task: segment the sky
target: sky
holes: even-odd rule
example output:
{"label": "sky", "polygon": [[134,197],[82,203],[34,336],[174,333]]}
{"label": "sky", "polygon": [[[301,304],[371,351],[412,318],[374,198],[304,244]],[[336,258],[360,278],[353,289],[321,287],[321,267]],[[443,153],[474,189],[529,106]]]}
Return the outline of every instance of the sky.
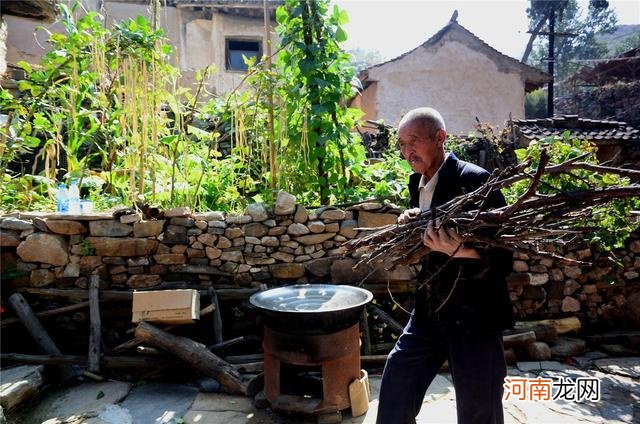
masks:
{"label": "sky", "polygon": [[[347,49],[361,48],[365,50],[378,50],[384,60],[392,59],[420,45],[448,23],[455,9],[459,11],[457,22],[499,51],[520,60],[529,38],[526,10],[530,0],[333,0],[339,7],[347,11],[350,22],[344,26],[349,38],[343,46]],[[640,0],[609,0],[610,6],[617,12],[619,24],[640,24]],[[585,10],[589,0],[578,0]]]}

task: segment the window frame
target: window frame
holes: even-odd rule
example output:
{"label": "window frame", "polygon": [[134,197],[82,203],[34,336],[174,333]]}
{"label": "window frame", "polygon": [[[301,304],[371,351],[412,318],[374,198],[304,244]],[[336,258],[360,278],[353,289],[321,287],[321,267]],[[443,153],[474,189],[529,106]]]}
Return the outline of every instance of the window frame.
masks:
{"label": "window frame", "polygon": [[256,53],[258,62],[261,59],[263,50],[263,40],[261,37],[239,36],[225,36],[225,55],[224,59],[225,63],[225,70],[228,72],[246,73],[248,69],[239,69],[231,67],[230,57],[230,53],[231,49],[229,47],[231,42],[250,42],[257,43],[258,49]]}

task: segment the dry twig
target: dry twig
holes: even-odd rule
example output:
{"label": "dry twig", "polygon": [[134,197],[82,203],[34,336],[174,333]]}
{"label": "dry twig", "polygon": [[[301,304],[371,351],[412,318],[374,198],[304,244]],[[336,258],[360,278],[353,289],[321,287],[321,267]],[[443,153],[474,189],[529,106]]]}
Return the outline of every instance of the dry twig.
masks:
{"label": "dry twig", "polygon": [[[537,171],[533,175],[525,171],[531,164],[527,161],[491,175],[486,183],[470,193],[455,198],[439,207],[422,212],[417,218],[405,224],[389,225],[358,239],[352,240],[345,245],[346,251],[365,250],[356,266],[383,264],[397,265],[417,262],[429,252],[422,242],[423,233],[431,221],[438,222],[442,225],[456,228],[464,242],[481,247],[496,247],[544,257],[559,259],[576,264],[585,264],[562,256],[548,247],[569,242],[579,233],[591,230],[582,224],[591,214],[593,207],[606,204],[616,199],[635,197],[640,197],[640,185],[614,186],[602,188],[592,188],[567,193],[560,191],[553,195],[541,194],[538,190],[539,186],[551,187],[542,180],[542,176],[557,176],[564,174],[575,178],[574,170],[586,170],[591,172],[615,174],[640,180],[640,170],[609,167],[581,162],[585,155],[548,167],[549,157],[543,149]],[[531,180],[529,188],[515,203],[497,209],[487,210],[486,203],[491,193],[526,179]]]}

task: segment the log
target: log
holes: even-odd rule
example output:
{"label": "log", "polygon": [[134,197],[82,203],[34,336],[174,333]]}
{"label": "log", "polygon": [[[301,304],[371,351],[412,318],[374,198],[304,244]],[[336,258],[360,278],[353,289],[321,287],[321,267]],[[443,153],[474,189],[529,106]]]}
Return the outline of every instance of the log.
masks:
{"label": "log", "polygon": [[167,357],[166,353],[156,348],[145,346],[137,346],[136,348],[136,352],[143,355],[156,356]]}
{"label": "log", "polygon": [[[26,287],[28,288],[20,288],[18,292],[36,295],[47,298],[60,298],[84,300],[89,300],[89,294],[88,290],[78,289],[70,289],[32,288]],[[131,291],[102,290],[101,297],[103,300],[126,301],[131,301],[133,295]]]}
{"label": "log", "polygon": [[249,354],[245,355],[237,355],[224,357],[226,361],[231,364],[239,364],[253,362],[258,362],[263,360],[263,354]]}
{"label": "log", "polygon": [[31,399],[35,398],[44,388],[44,366],[23,365],[2,370],[2,388],[0,392],[0,422],[7,424],[2,412],[8,412],[13,410],[24,404]]}
{"label": "log", "polygon": [[[31,294],[49,298],[59,298],[83,300],[88,300],[88,290],[78,289],[51,289],[26,287],[18,289],[19,292]],[[247,288],[221,288],[223,289],[216,289],[217,297],[222,300],[243,300],[247,299],[259,289]],[[102,300],[117,301],[132,301],[133,291],[104,290],[100,292]],[[200,295],[207,295],[209,291],[202,289],[197,289]],[[157,290],[162,287],[154,286],[148,290],[154,289]],[[183,286],[186,288],[194,288],[193,284],[192,286]],[[172,288],[166,287],[167,291]],[[182,288],[184,287],[173,287],[176,288]]]}
{"label": "log", "polygon": [[361,358],[361,363],[362,367],[367,368],[375,368],[382,367],[385,365],[388,355],[362,355]]}
{"label": "log", "polygon": [[90,321],[89,352],[88,353],[88,371],[92,373],[99,373],[100,369],[101,337],[101,324],[99,300],[100,293],[99,286],[99,275],[91,275],[89,283]]}
{"label": "log", "polygon": [[571,332],[578,332],[581,328],[581,321],[576,317],[569,317],[565,318],[530,321],[517,321],[514,327],[518,332],[529,331],[534,331],[538,341],[544,341],[549,343],[553,342],[557,339],[557,335],[564,334]]}
{"label": "log", "polygon": [[505,335],[524,333],[532,331],[534,332],[537,341],[542,341],[548,343],[552,343],[557,340],[558,336],[556,328],[552,325],[548,324],[542,324],[538,321],[539,322],[530,321],[532,322],[516,322],[516,323],[513,329],[504,331]]}
{"label": "log", "polygon": [[552,325],[556,330],[558,335],[560,335],[572,332],[578,332],[581,328],[581,323],[578,317],[567,317],[567,318],[544,320],[539,322],[544,323],[548,323]]}
{"label": "log", "polygon": [[381,320],[389,325],[393,331],[401,335],[404,329],[402,325],[401,325],[393,318],[388,314],[375,305],[373,304],[368,304],[367,307],[372,311],[371,315],[377,315]]}
{"label": "log", "polygon": [[207,350],[205,346],[185,337],[176,336],[162,330],[144,321],[138,324],[135,334],[137,338],[162,349],[178,357],[204,373],[207,376],[215,378],[230,394],[247,394],[248,386],[241,381],[241,376],[233,366]]}
{"label": "log", "polygon": [[[9,302],[24,325],[27,330],[39,347],[45,353],[55,355],[61,355],[61,352],[46,331],[23,296],[19,293],[14,293],[8,298]],[[67,381],[76,375],[75,371],[70,366],[59,366],[60,373],[63,381]]]}
{"label": "log", "polygon": [[222,332],[223,330],[221,315],[218,299],[216,291],[213,287],[209,287],[208,292],[211,302],[214,308],[213,313],[213,320],[214,340],[217,345],[223,342]]}
{"label": "log", "polygon": [[[85,308],[89,306],[90,301],[84,301],[75,304],[49,310],[37,312],[35,313],[36,317],[41,318],[46,317],[53,316]],[[4,328],[11,325],[22,322],[17,318],[8,318],[0,321],[0,328]]]}
{"label": "log", "polygon": [[382,342],[384,343],[373,344],[372,347],[372,351],[375,352],[383,352],[387,353],[391,351],[395,345],[395,342]]}
{"label": "log", "polygon": [[250,373],[256,373],[263,372],[264,367],[264,363],[263,361],[260,361],[256,362],[244,363],[234,364],[234,366],[239,372]]}
{"label": "log", "polygon": [[503,336],[504,349],[515,347],[523,347],[535,342],[537,337],[533,331],[528,332]]}
{"label": "log", "polygon": [[240,343],[244,342],[247,338],[245,336],[241,336],[223,342],[208,346],[207,349],[213,352],[219,351]]}
{"label": "log", "polygon": [[[84,356],[72,355],[35,355],[15,353],[1,353],[0,360],[15,363],[43,365],[75,365],[86,366],[88,362],[88,358]],[[101,367],[109,369],[132,368],[156,368],[166,364],[166,360],[160,360],[155,358],[131,356],[102,356],[101,361]]]}
{"label": "log", "polygon": [[[136,338],[127,341],[113,348],[112,352],[116,353],[137,347],[139,345],[143,342]],[[200,310],[200,316],[205,315],[209,313],[213,310],[212,305],[210,305]],[[163,328],[164,331],[171,331],[180,326],[178,325],[170,325]],[[132,328],[125,331],[128,333],[134,333],[136,329]]]}
{"label": "log", "polygon": [[545,361],[551,359],[551,352],[550,348],[548,344],[544,342],[534,342],[527,346],[526,347],[527,354],[530,360],[541,361]]}
{"label": "log", "polygon": [[105,380],[105,378],[100,375],[92,373],[93,372],[88,371],[84,371],[82,375],[92,380],[97,382],[101,382]]}
{"label": "log", "polygon": [[208,305],[208,306],[200,310],[200,316],[202,319],[202,316],[207,315],[215,311],[215,306],[213,305]]}
{"label": "log", "polygon": [[415,293],[415,282],[408,281],[406,282],[394,282],[389,284],[385,283],[364,283],[361,287],[370,291],[374,294],[388,295],[389,290],[394,294]]}

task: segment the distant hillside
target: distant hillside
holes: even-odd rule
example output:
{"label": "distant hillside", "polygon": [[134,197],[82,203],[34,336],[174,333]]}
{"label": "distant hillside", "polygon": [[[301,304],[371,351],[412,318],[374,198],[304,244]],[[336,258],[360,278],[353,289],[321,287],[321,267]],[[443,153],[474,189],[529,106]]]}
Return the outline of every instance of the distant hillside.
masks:
{"label": "distant hillside", "polygon": [[619,25],[615,32],[608,34],[604,34],[597,36],[597,41],[606,43],[609,50],[611,53],[615,50],[617,45],[621,43],[626,38],[640,32],[640,24],[638,25]]}

